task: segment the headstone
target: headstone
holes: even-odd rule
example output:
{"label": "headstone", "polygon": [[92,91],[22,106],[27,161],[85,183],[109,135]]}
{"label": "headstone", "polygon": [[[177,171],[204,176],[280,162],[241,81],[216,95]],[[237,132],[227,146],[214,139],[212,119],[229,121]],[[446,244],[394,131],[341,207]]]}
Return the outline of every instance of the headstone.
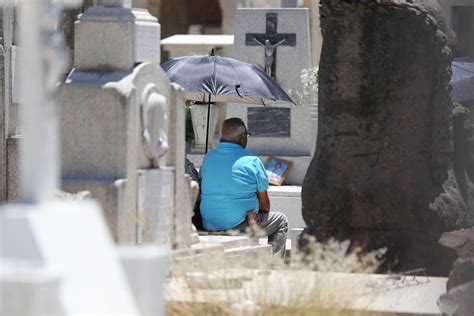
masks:
{"label": "headstone", "polygon": [[[300,77],[303,69],[309,69],[311,65],[309,22],[308,9],[245,9],[237,9],[234,44],[234,49],[231,57],[256,65],[271,74],[284,91],[301,92],[303,87]],[[248,143],[248,149],[260,156],[279,156],[294,162],[294,168],[290,173],[286,183],[291,184],[301,185],[305,173],[315,146],[317,117],[314,110],[315,104],[299,104],[293,107],[289,104],[263,106],[243,104],[229,104],[227,108],[227,117],[239,117],[243,119],[252,135]]]}
{"label": "headstone", "polygon": [[[451,55],[446,40],[435,19],[421,7],[407,3],[368,1],[321,1],[321,20],[324,39],[319,72],[319,118],[317,150],[306,176],[302,191],[303,217],[308,226],[315,228],[317,237],[324,239],[332,237],[351,240],[358,245],[363,245],[368,249],[387,247],[387,268],[394,270],[407,270],[424,267],[429,275],[447,274],[455,258],[455,252],[439,245],[438,240],[446,227],[472,226],[474,221],[472,188],[467,198],[462,196],[450,165],[450,131],[452,103],[449,94],[449,88]],[[371,27],[367,29],[367,21],[371,21]]]}
{"label": "headstone", "polygon": [[0,307],[0,313],[3,315],[17,315],[32,316],[40,314],[64,314],[59,297],[59,290],[61,285],[59,272],[50,267],[25,264],[20,264],[16,261],[1,260],[2,268],[0,271],[0,292],[2,295],[2,303]]}
{"label": "headstone", "polygon": [[162,246],[154,245],[144,245],[140,246],[119,246],[119,252],[124,268],[126,272],[128,281],[133,292],[140,314],[144,316],[165,315],[165,300],[163,295],[157,295],[157,293],[163,293],[166,285],[166,279],[169,273],[168,268],[170,264],[169,259],[169,245]]}
{"label": "headstone", "polygon": [[[99,68],[110,70],[125,71],[132,68],[136,62],[155,61],[160,61],[160,50],[159,46],[160,36],[160,26],[157,19],[149,14],[147,10],[141,9],[133,10],[113,5],[111,4],[103,7],[91,7],[82,15],[79,21],[75,26],[75,45],[82,48],[74,50],[74,66],[81,71],[90,71]],[[102,50],[105,45],[109,50]],[[100,34],[107,34],[107,36],[100,36]]]}
{"label": "headstone", "polygon": [[0,301],[9,303],[0,305],[0,313],[14,315],[61,314],[65,315],[93,313],[102,314],[137,314],[137,309],[112,241],[99,208],[95,203],[90,201],[72,202],[59,201],[54,198],[58,180],[57,147],[56,117],[55,94],[58,77],[64,64],[61,36],[55,29],[59,12],[58,3],[78,4],[76,0],[60,1],[19,1],[22,47],[30,53],[22,57],[22,96],[24,100],[21,111],[24,136],[22,143],[21,169],[22,179],[21,203],[3,207],[0,211],[0,263],[2,267]]}
{"label": "headstone", "polygon": [[[4,267],[3,260],[14,262],[16,267],[6,274],[2,274],[2,281],[21,272],[22,265],[33,266],[43,265],[47,269],[56,273],[51,280],[37,289],[35,278],[41,277],[41,271],[33,271],[28,279],[15,278],[6,286],[6,290],[15,290],[15,296],[24,298],[9,307],[12,315],[20,315],[19,311],[24,310],[25,303],[34,298],[35,291],[40,291],[41,295],[50,300],[32,307],[34,311],[30,315],[46,314],[53,315],[57,309],[59,300],[63,315],[93,313],[99,314],[138,313],[114,244],[100,210],[96,204],[91,202],[57,202],[53,201],[34,206],[24,205],[16,205],[0,211],[0,264]],[[1,290],[0,297],[3,303],[11,292]],[[18,288],[23,283],[24,288],[28,286],[30,290]],[[83,234],[86,227],[88,234]],[[55,285],[59,283],[59,289]]]}
{"label": "headstone", "polygon": [[245,33],[245,45],[250,46],[254,46],[258,45],[264,47],[264,69],[268,76],[276,78],[276,66],[277,62],[276,58],[277,54],[277,48],[280,46],[289,46],[293,47],[296,46],[296,33],[281,33],[277,32],[278,24],[278,13],[268,12],[265,15],[265,33]]}
{"label": "headstone", "polygon": [[[75,68],[60,89],[62,140],[62,186],[65,191],[75,192],[88,189],[93,197],[100,201],[114,236],[120,242],[136,242],[142,240],[136,224],[148,221],[141,215],[153,220],[149,225],[155,228],[161,215],[168,220],[172,213],[160,215],[160,204],[165,212],[172,212],[174,188],[171,171],[167,169],[169,144],[168,139],[170,106],[170,83],[158,63],[159,42],[149,42],[145,48],[151,54],[141,54],[139,50],[144,28],[134,25],[140,21],[132,10],[108,2],[104,7],[91,7],[76,21]],[[150,201],[156,196],[150,190],[161,186],[160,179],[167,182],[162,184],[169,194]],[[149,19],[146,26],[150,32],[160,31],[156,19]],[[155,230],[144,241],[151,241],[158,237]],[[100,35],[107,31],[107,40],[102,40]],[[151,59],[144,61],[139,56]],[[138,228],[141,232],[145,231],[144,227]],[[135,67],[135,62],[142,62]]]}

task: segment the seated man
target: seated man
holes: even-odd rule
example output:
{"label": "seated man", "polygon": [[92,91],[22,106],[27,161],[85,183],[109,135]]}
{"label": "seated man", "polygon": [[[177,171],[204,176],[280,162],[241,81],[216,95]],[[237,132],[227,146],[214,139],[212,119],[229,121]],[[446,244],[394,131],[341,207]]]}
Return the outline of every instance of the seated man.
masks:
{"label": "seated man", "polygon": [[243,231],[248,227],[255,223],[264,230],[273,249],[274,254],[284,255],[288,223],[286,216],[282,213],[274,212],[270,213],[270,203],[267,191],[269,186],[269,181],[263,164],[260,158],[245,150],[249,134],[242,120],[238,118],[231,118],[224,121],[221,130],[221,140],[217,148],[209,152],[205,157],[200,170],[201,178],[201,213],[203,221],[203,225],[206,230],[227,230],[232,229]]}

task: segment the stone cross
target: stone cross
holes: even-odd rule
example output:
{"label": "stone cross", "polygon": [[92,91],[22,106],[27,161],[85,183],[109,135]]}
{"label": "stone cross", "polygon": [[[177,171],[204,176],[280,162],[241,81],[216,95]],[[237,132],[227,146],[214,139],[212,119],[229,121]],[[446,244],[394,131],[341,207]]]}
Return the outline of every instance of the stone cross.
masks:
{"label": "stone cross", "polygon": [[278,46],[296,46],[296,33],[277,33],[278,19],[278,13],[266,13],[266,29],[265,33],[246,33],[245,44],[249,46],[262,45],[265,49],[265,70],[269,76],[274,77],[276,76],[276,50]]}
{"label": "stone cross", "polygon": [[22,76],[21,89],[24,101],[20,109],[23,138],[21,144],[21,177],[22,191],[21,198],[23,203],[38,203],[53,198],[59,184],[59,171],[56,118],[55,93],[58,80],[63,68],[67,62],[62,33],[57,31],[56,26],[60,17],[60,5],[67,7],[80,5],[81,0],[2,0],[1,5],[17,5],[20,13],[20,41],[23,51],[28,53],[22,59]]}

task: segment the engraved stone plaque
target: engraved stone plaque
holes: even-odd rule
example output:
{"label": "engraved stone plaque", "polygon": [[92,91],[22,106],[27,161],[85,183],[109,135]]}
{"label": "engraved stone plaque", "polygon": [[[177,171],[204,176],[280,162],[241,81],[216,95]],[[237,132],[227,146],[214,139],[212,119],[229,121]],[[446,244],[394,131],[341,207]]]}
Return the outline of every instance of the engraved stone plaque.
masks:
{"label": "engraved stone plaque", "polygon": [[291,137],[291,109],[282,107],[249,107],[247,114],[248,129],[252,134],[253,136],[260,137]]}

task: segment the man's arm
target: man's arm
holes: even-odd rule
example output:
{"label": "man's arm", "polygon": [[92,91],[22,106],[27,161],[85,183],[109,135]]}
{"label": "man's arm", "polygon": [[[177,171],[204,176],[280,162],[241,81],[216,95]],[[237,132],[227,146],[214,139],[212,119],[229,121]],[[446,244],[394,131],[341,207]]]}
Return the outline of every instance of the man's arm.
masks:
{"label": "man's arm", "polygon": [[259,201],[259,209],[264,212],[267,213],[269,212],[270,208],[270,202],[269,198],[268,193],[267,191],[263,191],[261,192],[257,192],[257,197]]}

